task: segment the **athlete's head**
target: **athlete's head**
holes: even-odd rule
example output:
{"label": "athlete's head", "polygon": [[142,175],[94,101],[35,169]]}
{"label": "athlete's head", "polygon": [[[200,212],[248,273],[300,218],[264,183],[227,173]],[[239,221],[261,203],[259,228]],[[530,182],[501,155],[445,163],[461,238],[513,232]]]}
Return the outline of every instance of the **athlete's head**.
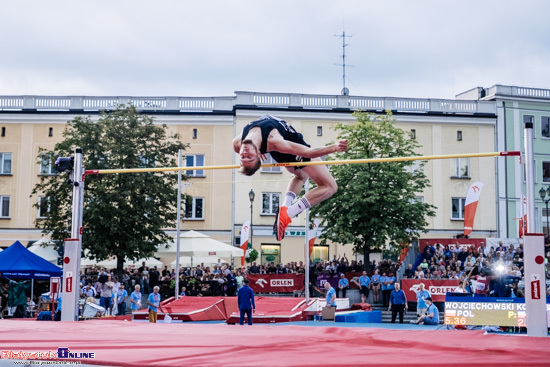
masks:
{"label": "athlete's head", "polygon": [[242,141],[239,153],[240,157],[240,163],[241,167],[238,171],[243,174],[249,176],[253,175],[261,166],[261,155],[259,149],[255,146],[251,140],[247,139]]}

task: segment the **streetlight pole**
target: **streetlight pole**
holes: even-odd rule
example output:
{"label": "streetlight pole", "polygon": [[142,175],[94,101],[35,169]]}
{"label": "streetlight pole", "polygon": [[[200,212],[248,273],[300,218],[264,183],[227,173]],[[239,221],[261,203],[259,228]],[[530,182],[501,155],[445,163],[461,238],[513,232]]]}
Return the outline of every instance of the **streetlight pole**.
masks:
{"label": "streetlight pole", "polygon": [[250,205],[251,216],[250,217],[250,238],[248,246],[248,248],[252,248],[252,244],[253,232],[252,228],[253,224],[253,203],[255,198],[255,194],[253,190],[251,189],[249,193]]}
{"label": "streetlight pole", "polygon": [[[547,238],[549,238],[550,240],[550,229],[549,220],[550,214],[548,209],[548,205],[550,201],[550,187],[548,187],[546,191],[543,187],[539,191],[540,198],[544,201],[546,208],[547,229],[546,232]],[[545,199],[546,196],[548,196],[548,199]]]}

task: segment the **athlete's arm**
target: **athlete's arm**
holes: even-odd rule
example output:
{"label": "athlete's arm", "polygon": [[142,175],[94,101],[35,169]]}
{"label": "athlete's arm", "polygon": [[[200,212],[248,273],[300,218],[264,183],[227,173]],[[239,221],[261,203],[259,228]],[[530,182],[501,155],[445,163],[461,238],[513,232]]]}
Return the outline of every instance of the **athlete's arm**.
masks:
{"label": "athlete's arm", "polygon": [[238,136],[234,138],[232,144],[233,144],[233,148],[235,152],[235,153],[239,153],[240,151],[241,144],[242,140],[241,141],[241,136]]}
{"label": "athlete's arm", "polygon": [[275,134],[271,133],[268,139],[268,151],[276,151],[282,153],[291,154],[307,158],[318,158],[333,153],[346,151],[348,147],[348,143],[347,140],[341,140],[334,144],[323,147],[311,148],[300,144],[285,140],[280,134]]}

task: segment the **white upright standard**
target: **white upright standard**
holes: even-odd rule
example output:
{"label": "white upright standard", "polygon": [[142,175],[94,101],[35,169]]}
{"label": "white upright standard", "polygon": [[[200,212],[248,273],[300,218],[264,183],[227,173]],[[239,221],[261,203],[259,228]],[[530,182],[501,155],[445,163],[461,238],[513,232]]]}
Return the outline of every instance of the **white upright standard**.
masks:
{"label": "white upright standard", "polygon": [[524,140],[525,151],[527,208],[527,232],[524,237],[524,258],[525,300],[525,306],[527,330],[528,336],[544,337],[548,337],[548,329],[546,307],[546,292],[544,258],[544,235],[535,233],[535,222],[534,191],[533,122],[525,122]]}
{"label": "white upright standard", "polygon": [[73,187],[73,205],[71,231],[71,238],[65,240],[64,249],[63,265],[62,298],[61,321],[78,321],[78,304],[80,293],[80,272],[81,250],[81,236],[82,219],[84,184],[82,161],[82,148],[75,148],[73,174],[71,183]]}

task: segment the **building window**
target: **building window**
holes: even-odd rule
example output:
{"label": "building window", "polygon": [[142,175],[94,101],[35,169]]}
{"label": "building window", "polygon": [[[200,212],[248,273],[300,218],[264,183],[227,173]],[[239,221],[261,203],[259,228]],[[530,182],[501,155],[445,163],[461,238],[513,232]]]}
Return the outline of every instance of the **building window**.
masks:
{"label": "building window", "polygon": [[470,176],[469,165],[469,158],[457,158],[451,160],[451,177],[454,178],[469,178]]}
{"label": "building window", "polygon": [[1,136],[4,137],[5,137],[6,129],[7,128],[3,127],[1,129]]}
{"label": "building window", "polygon": [[[204,155],[187,155],[186,158],[186,165],[187,167],[200,166],[204,166]],[[186,175],[190,177],[204,177],[204,170],[186,170]]]}
{"label": "building window", "polygon": [[462,131],[457,131],[457,141],[462,141]]}
{"label": "building window", "polygon": [[193,133],[192,137],[193,139],[197,139],[198,135],[198,129],[194,128],[196,129],[193,129]]}
{"label": "building window", "polygon": [[154,160],[147,157],[146,157],[139,155],[138,158],[140,161],[140,163],[138,165],[139,168],[148,168],[155,167],[156,165]]}
{"label": "building window", "polygon": [[262,193],[262,214],[267,215],[275,215],[277,212],[279,208],[280,198],[281,194],[279,193]]}
{"label": "building window", "polygon": [[317,244],[313,246],[313,250],[311,256],[311,260],[316,263],[318,262],[325,261],[329,261],[329,246],[327,245],[317,245]]}
{"label": "building window", "polygon": [[39,196],[38,205],[38,218],[45,218],[50,210],[50,204],[48,199],[44,196]]}
{"label": "building window", "polygon": [[463,220],[464,218],[464,208],[466,199],[464,198],[452,198],[452,219]]}
{"label": "building window", "polygon": [[11,174],[12,172],[11,168],[12,164],[12,153],[0,153],[0,174]]}
{"label": "building window", "polygon": [[541,137],[546,138],[550,138],[550,117],[546,116],[542,116],[541,119]]}
{"label": "building window", "polygon": [[51,137],[53,136],[53,128],[51,127],[49,127],[49,131],[48,136]]}
{"label": "building window", "polygon": [[405,170],[410,173],[412,174],[423,173],[424,171],[424,162],[423,162],[419,160],[414,160],[416,161],[412,161],[409,165],[405,166]]}
{"label": "building window", "polygon": [[0,218],[9,218],[10,201],[10,197],[8,196],[0,196]]}
{"label": "building window", "polygon": [[[281,173],[281,167],[279,167],[273,166],[275,167],[263,167],[261,168],[261,172],[270,173]],[[261,163],[268,164],[277,163],[268,152],[266,155],[266,160]]]}
{"label": "building window", "polygon": [[416,140],[416,131],[415,129],[411,129],[410,132],[410,137],[412,140]]}
{"label": "building window", "polygon": [[542,175],[543,183],[550,183],[550,162],[546,161],[547,162],[542,162]]}
{"label": "building window", "polygon": [[56,174],[55,167],[49,154],[43,154],[41,157],[40,170],[40,174],[43,175],[52,175]]}
{"label": "building window", "polygon": [[260,249],[261,251],[261,257],[260,262],[263,266],[264,265],[271,263],[277,264],[281,263],[281,252],[280,245],[261,245]]}
{"label": "building window", "polygon": [[317,126],[317,136],[322,136],[323,132],[323,130],[322,126]]}
{"label": "building window", "polygon": [[185,218],[188,219],[192,219],[197,220],[204,219],[203,214],[203,200],[205,199],[198,197],[195,197],[188,199],[185,206]]}

